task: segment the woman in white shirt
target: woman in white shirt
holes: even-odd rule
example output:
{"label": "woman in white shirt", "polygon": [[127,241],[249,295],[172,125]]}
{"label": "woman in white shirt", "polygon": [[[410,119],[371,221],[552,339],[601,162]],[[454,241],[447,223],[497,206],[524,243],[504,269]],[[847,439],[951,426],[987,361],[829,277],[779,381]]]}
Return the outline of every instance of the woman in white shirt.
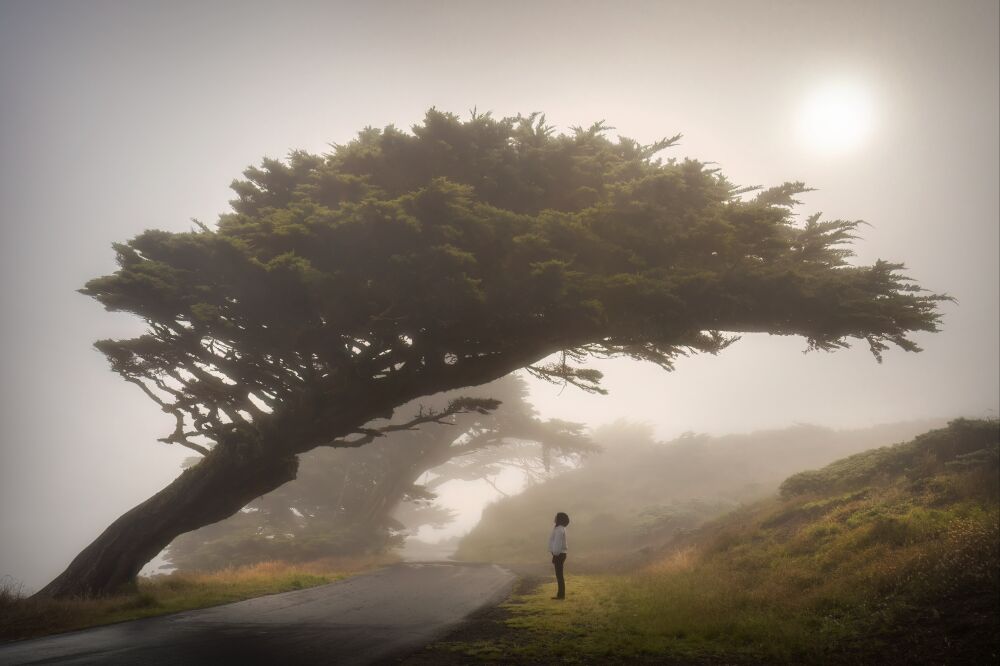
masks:
{"label": "woman in white shirt", "polygon": [[557,596],[552,598],[561,600],[565,598],[564,566],[567,554],[566,529],[570,521],[566,513],[560,512],[555,515],[555,525],[550,536],[549,543],[549,551],[552,556],[558,587]]}

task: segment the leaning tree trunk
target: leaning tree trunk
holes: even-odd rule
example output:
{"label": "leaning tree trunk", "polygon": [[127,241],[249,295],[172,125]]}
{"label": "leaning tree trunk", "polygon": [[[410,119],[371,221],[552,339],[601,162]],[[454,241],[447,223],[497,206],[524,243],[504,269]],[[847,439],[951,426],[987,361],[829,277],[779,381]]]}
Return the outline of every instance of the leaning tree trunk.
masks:
{"label": "leaning tree trunk", "polygon": [[271,454],[248,447],[220,446],[213,450],[197,465],[186,470],[167,487],[121,516],[75,558],[64,572],[38,592],[38,596],[55,597],[94,596],[111,594],[133,583],[141,568],[179,535],[228,517],[256,498],[296,478],[298,459],[293,453]]}
{"label": "leaning tree trunk", "polygon": [[489,382],[563,348],[576,346],[567,342],[548,342],[548,346],[480,358],[463,365],[439,367],[431,378],[415,376],[399,384],[376,390],[351,390],[339,396],[302,396],[294,408],[270,420],[268,433],[280,433],[284,446],[267,447],[263,441],[250,442],[228,441],[213,448],[199,464],[183,472],[174,482],[115,521],[71,562],[65,571],[36,594],[45,597],[96,596],[110,594],[134,581],[142,567],[179,535],[225,519],[255,499],[296,478],[299,453],[346,434],[376,418],[389,418],[394,408],[419,396]]}

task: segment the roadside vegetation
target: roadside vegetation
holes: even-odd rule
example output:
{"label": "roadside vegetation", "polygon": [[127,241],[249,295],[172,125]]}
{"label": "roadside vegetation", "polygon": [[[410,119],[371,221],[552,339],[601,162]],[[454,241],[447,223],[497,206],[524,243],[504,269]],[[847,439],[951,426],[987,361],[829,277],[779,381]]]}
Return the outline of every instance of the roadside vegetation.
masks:
{"label": "roadside vegetation", "polygon": [[442,651],[481,661],[540,663],[693,662],[852,663],[996,663],[1000,653],[1000,582],[998,422],[959,420],[907,443],[856,454],[815,471],[797,474],[784,481],[777,495],[736,510],[693,531],[678,535],[670,546],[652,555],[636,573],[569,575],[567,602],[550,601],[554,587],[548,583],[511,598],[502,630],[486,641],[441,644]]}
{"label": "roadside vegetation", "polygon": [[25,597],[20,587],[8,582],[0,586],[0,641],[12,641],[95,626],[217,605],[265,595],[323,585],[393,562],[390,556],[348,558],[328,558],[306,563],[292,563],[273,561],[209,572],[177,572],[138,579],[136,589],[117,595],[93,598],[63,599]]}

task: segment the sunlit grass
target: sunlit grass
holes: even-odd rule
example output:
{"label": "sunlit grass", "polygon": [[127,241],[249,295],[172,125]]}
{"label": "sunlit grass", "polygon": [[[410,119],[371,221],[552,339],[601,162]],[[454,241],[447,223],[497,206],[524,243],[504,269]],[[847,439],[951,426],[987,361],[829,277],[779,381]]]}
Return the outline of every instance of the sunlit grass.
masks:
{"label": "sunlit grass", "polygon": [[[888,635],[914,612],[951,612],[950,601],[979,596],[987,599],[997,591],[998,514],[962,505],[948,511],[936,512],[914,508],[901,513],[888,544],[876,539],[886,536],[878,523],[858,523],[855,528],[837,530],[813,524],[791,538],[741,542],[718,551],[682,549],[632,575],[589,575],[569,577],[566,602],[551,601],[555,584],[547,584],[506,604],[512,616],[506,623],[517,632],[501,645],[451,645],[473,658],[490,660],[490,654],[501,653],[529,660],[596,663],[603,658],[626,659],[668,655],[673,658],[766,661],[774,663],[812,663],[855,653],[877,653]],[[851,518],[847,510],[830,519],[836,522]],[[727,542],[722,532],[716,542]]]}
{"label": "sunlit grass", "polygon": [[[1000,610],[1000,486],[995,439],[967,454],[955,445],[964,429],[979,428],[995,434],[996,424],[959,422],[947,431],[936,431],[909,444],[850,457],[821,470],[793,476],[783,496],[749,505],[709,523],[636,572],[625,575],[569,575],[566,602],[553,601],[554,583],[515,597],[507,604],[509,629],[497,642],[465,645],[469,659],[488,660],[498,650],[519,663],[591,663],[671,660],[734,663],[877,663],[887,655],[900,663],[995,663],[1000,654],[996,628]],[[454,642],[448,649],[462,651],[464,645]]]}
{"label": "sunlit grass", "polygon": [[139,579],[136,590],[119,595],[92,599],[42,599],[25,597],[20,587],[10,583],[0,585],[0,640],[15,640],[94,626],[222,604],[260,596],[326,584],[391,562],[394,558],[383,556],[359,558],[328,558],[306,563],[291,563],[274,561],[210,572],[182,572]]}
{"label": "sunlit grass", "polygon": [[551,585],[517,599],[509,607],[514,616],[507,623],[518,631],[517,638],[504,648],[508,654],[545,661],[597,663],[601,658],[640,659],[669,654],[673,658],[705,658],[790,660],[815,648],[816,617],[806,619],[786,607],[776,607],[755,591],[739,590],[731,580],[710,577],[705,570],[625,576],[580,576],[573,579],[571,597],[564,603],[551,602]]}

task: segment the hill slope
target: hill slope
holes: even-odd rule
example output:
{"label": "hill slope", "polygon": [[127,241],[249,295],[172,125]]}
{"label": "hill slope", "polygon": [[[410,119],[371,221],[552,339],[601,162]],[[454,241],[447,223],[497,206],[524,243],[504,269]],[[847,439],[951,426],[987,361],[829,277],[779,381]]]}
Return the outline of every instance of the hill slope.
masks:
{"label": "hill slope", "polygon": [[678,534],[744,504],[773,494],[784,478],[800,470],[821,466],[848,455],[890,442],[902,441],[945,423],[922,421],[881,426],[859,430],[839,431],[804,425],[785,429],[719,437],[685,436],[668,443],[653,442],[649,429],[620,423],[598,430],[593,438],[605,448],[602,455],[589,457],[584,466],[489,506],[478,526],[461,541],[457,558],[508,563],[542,561],[552,518],[557,511],[567,511],[571,516],[570,545],[575,569],[603,570],[643,549],[654,551]]}
{"label": "hill slope", "polygon": [[550,601],[550,584],[516,599],[508,607],[507,633],[492,646],[512,663],[546,663],[572,657],[576,663],[879,663],[996,663],[1000,655],[1000,424],[996,421],[957,420],[905,443],[850,456],[818,470],[796,474],[781,484],[780,494],[729,513],[675,539],[670,546],[648,555],[646,567],[627,575],[569,575],[566,605]]}

